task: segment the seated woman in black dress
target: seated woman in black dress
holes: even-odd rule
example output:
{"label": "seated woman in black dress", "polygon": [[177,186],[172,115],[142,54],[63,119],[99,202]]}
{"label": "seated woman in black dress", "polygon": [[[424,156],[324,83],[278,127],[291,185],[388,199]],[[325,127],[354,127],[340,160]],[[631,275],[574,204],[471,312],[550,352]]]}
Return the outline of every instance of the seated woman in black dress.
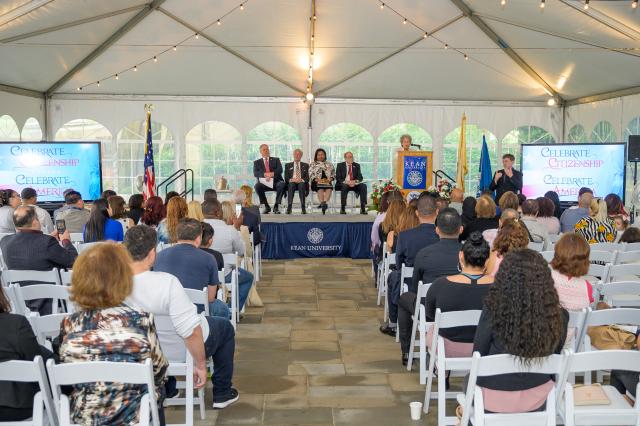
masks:
{"label": "seated woman in black dress", "polygon": [[[467,238],[459,254],[460,274],[439,278],[433,282],[427,293],[425,310],[427,321],[434,321],[437,307],[443,312],[473,310],[481,310],[486,296],[493,283],[493,277],[486,272],[486,264],[490,254],[490,248],[480,232],[474,232]],[[444,338],[446,357],[468,357],[472,354],[475,326],[466,326],[443,329],[438,332]],[[427,336],[427,344],[431,345],[432,333],[430,330]]]}
{"label": "seated woman in black dress", "polygon": [[[476,331],[473,350],[479,352],[481,356],[501,354],[512,354],[527,364],[534,363],[541,358],[561,353],[566,338],[569,315],[561,306],[549,266],[540,254],[530,249],[516,249],[506,254],[495,277],[495,281],[487,296],[480,320]],[[485,409],[491,412],[508,413],[536,411],[544,408],[548,393],[554,387],[553,376],[531,373],[518,373],[478,378],[477,384],[482,389]]]}

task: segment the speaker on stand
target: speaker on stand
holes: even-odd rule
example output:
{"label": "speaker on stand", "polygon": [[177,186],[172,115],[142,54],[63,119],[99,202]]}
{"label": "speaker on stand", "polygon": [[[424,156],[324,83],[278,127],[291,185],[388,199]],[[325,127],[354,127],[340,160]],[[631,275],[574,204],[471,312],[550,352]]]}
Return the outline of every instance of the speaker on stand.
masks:
{"label": "speaker on stand", "polygon": [[640,135],[630,135],[628,139],[627,154],[627,162],[634,163],[633,174],[633,209],[631,219],[634,223],[637,212],[636,206],[640,206],[640,189],[637,184],[637,170],[638,162],[640,162]]}

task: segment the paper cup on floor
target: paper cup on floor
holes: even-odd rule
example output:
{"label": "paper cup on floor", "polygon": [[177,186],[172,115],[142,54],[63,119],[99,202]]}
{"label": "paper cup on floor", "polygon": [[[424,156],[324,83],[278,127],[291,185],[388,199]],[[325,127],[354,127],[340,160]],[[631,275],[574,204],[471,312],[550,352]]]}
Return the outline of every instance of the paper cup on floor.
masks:
{"label": "paper cup on floor", "polygon": [[410,405],[411,416],[412,420],[420,420],[422,412],[423,403],[421,402],[412,402],[408,405]]}

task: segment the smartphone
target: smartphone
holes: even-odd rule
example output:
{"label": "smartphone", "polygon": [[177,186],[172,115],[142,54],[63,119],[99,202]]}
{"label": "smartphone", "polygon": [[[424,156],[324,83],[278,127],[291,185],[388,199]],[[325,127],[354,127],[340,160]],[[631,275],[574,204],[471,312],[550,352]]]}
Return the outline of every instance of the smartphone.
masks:
{"label": "smartphone", "polygon": [[235,208],[236,212],[236,216],[239,217],[242,211],[242,205],[240,204],[236,204]]}
{"label": "smartphone", "polygon": [[66,225],[64,220],[58,219],[60,220],[56,220],[56,228],[59,235],[63,234],[66,230]]}

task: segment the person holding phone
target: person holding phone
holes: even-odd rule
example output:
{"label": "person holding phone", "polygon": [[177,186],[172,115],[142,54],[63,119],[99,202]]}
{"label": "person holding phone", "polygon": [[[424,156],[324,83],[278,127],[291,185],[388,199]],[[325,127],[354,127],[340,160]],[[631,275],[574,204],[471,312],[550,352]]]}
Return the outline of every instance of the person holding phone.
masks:
{"label": "person holding phone", "polygon": [[490,186],[489,189],[496,192],[495,197],[496,202],[499,202],[501,196],[506,192],[510,191],[520,195],[523,184],[523,176],[521,172],[513,168],[515,161],[515,157],[511,154],[508,153],[502,156],[503,169],[496,171]]}
{"label": "person holding phone", "polygon": [[346,206],[348,191],[354,191],[360,199],[361,214],[367,214],[366,208],[367,200],[367,188],[366,184],[362,183],[363,178],[360,165],[354,161],[353,152],[347,151],[344,155],[345,161],[338,164],[336,170],[336,181],[335,190],[341,192],[341,207],[340,214],[346,214]]}

